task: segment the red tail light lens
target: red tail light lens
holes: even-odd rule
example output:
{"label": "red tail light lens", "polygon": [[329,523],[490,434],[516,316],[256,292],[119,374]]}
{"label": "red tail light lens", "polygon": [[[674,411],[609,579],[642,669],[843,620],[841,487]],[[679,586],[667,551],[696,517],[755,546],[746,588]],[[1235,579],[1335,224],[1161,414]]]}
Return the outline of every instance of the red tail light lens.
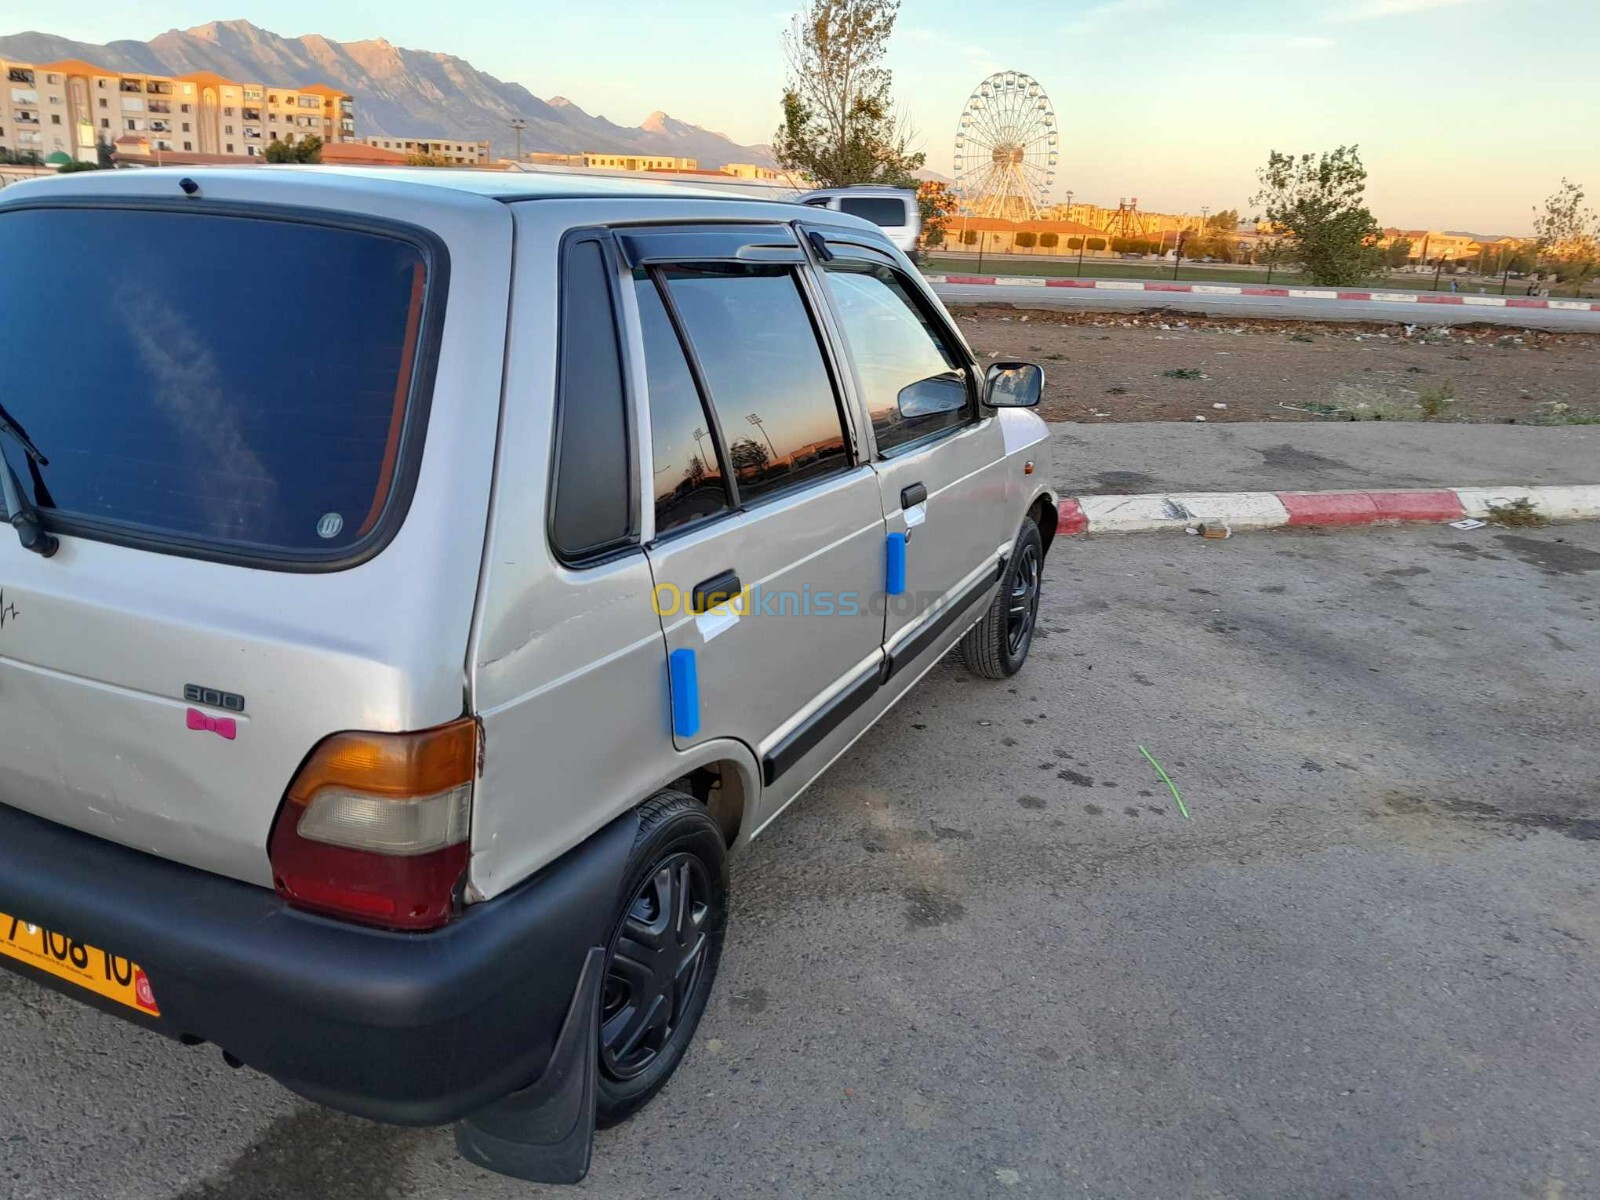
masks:
{"label": "red tail light lens", "polygon": [[269,852],[277,892],[296,907],[393,929],[422,930],[440,927],[454,915],[457,888],[468,861],[472,793],[477,761],[478,733],[475,721],[467,719],[412,734],[340,733],[318,744],[289,787],[271,837]]}

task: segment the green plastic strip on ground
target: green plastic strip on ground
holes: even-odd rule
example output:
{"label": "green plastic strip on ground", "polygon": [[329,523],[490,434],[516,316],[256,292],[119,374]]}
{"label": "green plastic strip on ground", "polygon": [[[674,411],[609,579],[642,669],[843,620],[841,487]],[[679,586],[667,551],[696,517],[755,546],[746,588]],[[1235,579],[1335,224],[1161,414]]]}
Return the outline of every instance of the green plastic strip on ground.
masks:
{"label": "green plastic strip on ground", "polygon": [[1192,819],[1183,799],[1176,786],[1159,763],[1142,744],[1137,748],[1149,762],[1169,789],[1184,819]]}

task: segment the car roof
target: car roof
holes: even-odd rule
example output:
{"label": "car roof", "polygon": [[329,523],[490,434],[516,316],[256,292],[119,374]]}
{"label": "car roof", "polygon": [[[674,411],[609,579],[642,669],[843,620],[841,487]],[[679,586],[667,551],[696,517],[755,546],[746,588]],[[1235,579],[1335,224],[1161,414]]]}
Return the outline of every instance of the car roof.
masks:
{"label": "car roof", "polygon": [[827,223],[882,236],[879,227],[847,214],[802,206],[791,199],[770,198],[668,182],[618,177],[513,171],[501,172],[439,168],[384,168],[281,164],[268,166],[147,168],[82,172],[21,182],[0,192],[0,209],[61,198],[118,201],[186,193],[192,180],[199,195],[253,203],[269,203],[281,197],[299,203],[345,208],[359,195],[382,197],[395,204],[457,208],[539,201],[649,202],[671,217],[690,217],[701,204],[715,204],[718,218],[779,221],[814,220],[827,213]]}
{"label": "car roof", "polygon": [[353,183],[364,190],[397,192],[418,186],[507,201],[556,198],[614,197],[724,199],[750,200],[749,196],[667,182],[616,177],[528,172],[415,167],[377,167],[282,164],[232,167],[205,166],[152,168],[112,172],[83,172],[62,179],[116,191],[118,183],[153,182],[158,178],[179,179],[191,178],[203,187],[207,179],[258,183],[276,176],[293,174],[300,183],[325,181],[347,191]]}

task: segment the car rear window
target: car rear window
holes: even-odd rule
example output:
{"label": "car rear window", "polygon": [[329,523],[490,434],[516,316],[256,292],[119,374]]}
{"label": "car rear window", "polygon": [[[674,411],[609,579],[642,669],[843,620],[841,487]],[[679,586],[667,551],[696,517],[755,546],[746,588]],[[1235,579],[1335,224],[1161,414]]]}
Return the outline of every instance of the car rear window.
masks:
{"label": "car rear window", "polygon": [[845,197],[840,200],[840,212],[862,218],[880,226],[896,228],[909,224],[906,203],[901,199],[890,197]]}
{"label": "car rear window", "polygon": [[371,230],[262,217],[95,207],[0,210],[0,312],[0,357],[6,364],[0,399],[50,462],[32,475],[15,444],[2,447],[47,520],[66,530],[211,547],[238,557],[336,559],[347,557],[379,529],[421,434],[409,417],[432,257],[409,238]]}

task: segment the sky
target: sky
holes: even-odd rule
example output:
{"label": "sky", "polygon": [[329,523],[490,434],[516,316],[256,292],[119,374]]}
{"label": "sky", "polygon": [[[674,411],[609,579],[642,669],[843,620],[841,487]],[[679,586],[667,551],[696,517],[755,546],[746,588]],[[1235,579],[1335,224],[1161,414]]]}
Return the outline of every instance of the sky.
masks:
{"label": "sky", "polygon": [[[1107,205],[1135,196],[1144,210],[1250,209],[1256,171],[1272,149],[1300,153],[1356,142],[1370,171],[1369,204],[1383,224],[1501,234],[1528,233],[1534,208],[1568,176],[1600,199],[1600,8],[1596,0],[1010,0],[1004,5],[967,0],[904,0],[888,54],[897,97],[933,170],[950,175],[956,123],[973,88],[994,70],[1026,71],[1043,84],[1062,132],[1054,195]],[[61,6],[0,0],[0,34],[37,28],[88,42],[151,37],[166,29],[241,17],[287,37],[315,31],[343,41],[382,36],[401,46],[454,53],[491,74],[632,126],[657,108],[745,143],[768,142],[776,128],[784,68],[781,37],[800,0],[594,0],[578,6],[567,0],[386,0],[381,4],[238,0],[124,0]]]}

